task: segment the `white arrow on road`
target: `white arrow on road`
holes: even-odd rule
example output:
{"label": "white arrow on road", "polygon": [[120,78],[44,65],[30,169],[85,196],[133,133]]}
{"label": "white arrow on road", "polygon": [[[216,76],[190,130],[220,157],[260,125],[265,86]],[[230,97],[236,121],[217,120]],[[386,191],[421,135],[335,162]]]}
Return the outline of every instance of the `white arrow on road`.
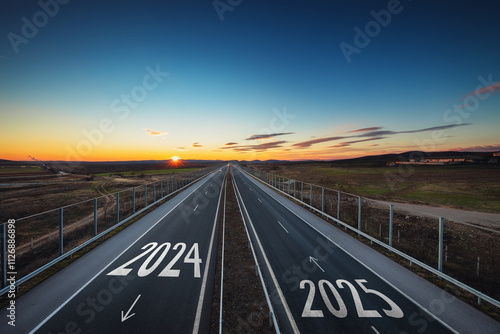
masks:
{"label": "white arrow on road", "polygon": [[132,317],[136,313],[133,313],[129,315],[130,312],[138,300],[141,296],[140,293],[134,302],[124,316],[123,311],[121,311],[121,322],[123,322],[128,319]]}
{"label": "white arrow on road", "polygon": [[311,256],[309,258],[310,262],[314,262],[319,268],[322,272],[325,272],[320,265],[316,262],[319,260]]}

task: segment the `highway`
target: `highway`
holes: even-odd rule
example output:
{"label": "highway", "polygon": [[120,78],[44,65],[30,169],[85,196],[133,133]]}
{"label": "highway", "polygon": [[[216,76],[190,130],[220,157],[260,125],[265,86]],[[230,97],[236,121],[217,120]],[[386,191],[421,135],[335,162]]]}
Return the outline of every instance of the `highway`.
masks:
{"label": "highway", "polygon": [[[324,236],[257,186],[241,171],[233,168],[233,175],[240,203],[243,209],[246,222],[258,251],[266,279],[282,331],[288,333],[410,333],[418,332],[435,333],[451,333],[455,331],[434,317],[398,291],[386,281],[331,242]],[[433,321],[420,322],[416,314],[424,314]]]}
{"label": "highway", "polygon": [[46,333],[208,333],[210,328],[210,317],[217,248],[217,228],[221,210],[221,197],[227,166],[214,173],[192,193],[167,213],[134,241],[117,257],[109,259],[109,263],[98,273],[35,327],[31,332]]}
{"label": "highway", "polygon": [[[69,265],[16,300],[16,327],[7,326],[6,308],[0,309],[0,333],[209,333],[217,252],[219,224],[222,212],[224,181],[230,167],[224,166],[194,184],[153,211]],[[232,165],[232,180],[243,218],[252,240],[273,306],[281,333],[499,333],[500,324],[404,268],[277,193]]]}

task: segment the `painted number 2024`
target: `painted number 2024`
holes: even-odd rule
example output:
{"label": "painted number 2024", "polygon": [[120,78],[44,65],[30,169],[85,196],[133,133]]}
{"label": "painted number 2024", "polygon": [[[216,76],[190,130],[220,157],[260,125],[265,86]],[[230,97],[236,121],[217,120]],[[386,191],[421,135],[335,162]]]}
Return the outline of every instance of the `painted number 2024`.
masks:
{"label": "painted number 2024", "polygon": [[[318,287],[323,301],[329,311],[335,316],[339,318],[343,318],[347,316],[347,308],[338,291],[332,283],[326,280],[319,280]],[[358,292],[355,286],[348,281],[340,279],[335,282],[339,289],[343,289],[345,285],[349,288],[354,300],[356,310],[359,317],[383,317],[377,310],[366,310],[363,306]],[[372,289],[368,289],[364,284],[368,282],[363,279],[357,279],[356,282],[366,294],[373,294],[384,300],[390,307],[390,309],[383,309],[383,311],[387,316],[395,318],[402,318],[404,315],[402,310],[389,298],[378,291]],[[312,305],[314,298],[316,289],[314,283],[309,280],[304,280],[300,282],[300,288],[304,289],[307,284],[310,288],[304,309],[303,310],[302,317],[324,317],[323,310],[313,310]],[[333,306],[326,291],[326,288],[330,289],[334,296],[338,307],[337,309]]]}
{"label": "painted number 2024", "polygon": [[[119,276],[126,276],[133,270],[127,267],[149,253],[151,253],[138,270],[137,276],[142,277],[147,276],[157,269],[168,253],[171,247],[171,243],[167,242],[159,245],[157,242],[151,242],[142,247],[141,249],[146,250],[144,252],[110,272],[106,275]],[[178,252],[174,257],[158,275],[160,277],[179,277],[180,273],[180,269],[172,269],[175,264],[185,251],[187,247],[185,243],[177,243],[171,249]],[[200,278],[200,265],[202,261],[199,256],[198,243],[194,243],[190,250],[184,258],[184,263],[192,263],[194,267],[194,278]],[[152,265],[150,264],[161,250],[162,252]]]}

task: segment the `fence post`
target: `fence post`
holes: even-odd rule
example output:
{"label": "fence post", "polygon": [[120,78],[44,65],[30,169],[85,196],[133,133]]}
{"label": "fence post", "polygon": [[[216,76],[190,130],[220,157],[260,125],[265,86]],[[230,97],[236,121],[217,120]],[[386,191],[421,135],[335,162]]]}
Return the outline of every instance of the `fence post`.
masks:
{"label": "fence post", "polygon": [[312,207],[312,184],[310,184],[310,204]]}
{"label": "fence post", "polygon": [[153,182],[153,203],[157,202],[156,201],[156,189],[155,182]]}
{"label": "fence post", "polygon": [[145,186],[145,207],[147,207],[147,196],[148,198],[147,193],[147,183]]}
{"label": "fence post", "polygon": [[393,231],[393,206],[394,205],[390,204],[390,210],[389,227],[389,246],[392,247]]}
{"label": "fence post", "polygon": [[59,208],[59,251],[60,255],[62,255],[64,254],[63,245],[63,207]]}
{"label": "fence post", "polygon": [[438,269],[441,273],[442,272],[443,260],[443,230],[444,228],[443,217],[439,217],[439,237],[438,256]]}
{"label": "fence post", "polygon": [[361,206],[362,200],[361,196],[358,196],[358,230],[361,231]]}
{"label": "fence post", "polygon": [[337,211],[337,219],[340,220],[340,201],[341,203],[340,199],[341,193],[342,192],[338,191],[338,196]]}
{"label": "fence post", "polygon": [[296,198],[296,180],[294,180],[294,198]]}
{"label": "fence post", "polygon": [[117,216],[117,223],[121,222],[120,221],[120,204],[119,199],[120,201],[120,195],[118,191],[116,194],[117,208],[116,207]]}
{"label": "fence post", "polygon": [[135,214],[136,202],[136,190],[134,186],[133,191],[133,214]]}
{"label": "fence post", "polygon": [[171,178],[167,178],[169,179],[166,179],[167,187],[166,191],[168,196],[169,192],[169,180],[171,180]]}
{"label": "fence post", "polygon": [[93,235],[96,236],[97,234],[97,198],[94,198],[93,202],[94,206],[94,218]]}
{"label": "fence post", "polygon": [[324,187],[322,187],[322,212],[325,212],[324,207],[325,202],[324,191]]}
{"label": "fence post", "polygon": [[301,180],[301,202],[303,202],[303,188],[304,184]]}
{"label": "fence post", "polygon": [[161,192],[160,190],[161,196],[161,198],[165,197],[163,195],[163,182],[164,181],[160,180],[160,184]]}
{"label": "fence post", "polygon": [[2,268],[2,288],[6,287],[7,285],[7,233],[6,224],[1,224],[2,240],[1,252]]}

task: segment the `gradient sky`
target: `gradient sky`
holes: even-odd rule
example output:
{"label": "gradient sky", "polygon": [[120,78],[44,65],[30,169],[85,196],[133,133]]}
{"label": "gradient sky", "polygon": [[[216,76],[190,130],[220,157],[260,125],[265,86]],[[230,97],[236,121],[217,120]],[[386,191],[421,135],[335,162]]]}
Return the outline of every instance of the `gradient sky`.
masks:
{"label": "gradient sky", "polygon": [[484,151],[500,150],[499,124],[500,120],[500,23],[496,1],[287,1],[213,1],[68,1],[42,0],[38,1],[13,1],[0,12],[0,159],[28,160],[30,156],[43,160],[130,160],[167,159],[175,155],[185,159],[332,159],[415,150],[433,151],[454,149]]}

